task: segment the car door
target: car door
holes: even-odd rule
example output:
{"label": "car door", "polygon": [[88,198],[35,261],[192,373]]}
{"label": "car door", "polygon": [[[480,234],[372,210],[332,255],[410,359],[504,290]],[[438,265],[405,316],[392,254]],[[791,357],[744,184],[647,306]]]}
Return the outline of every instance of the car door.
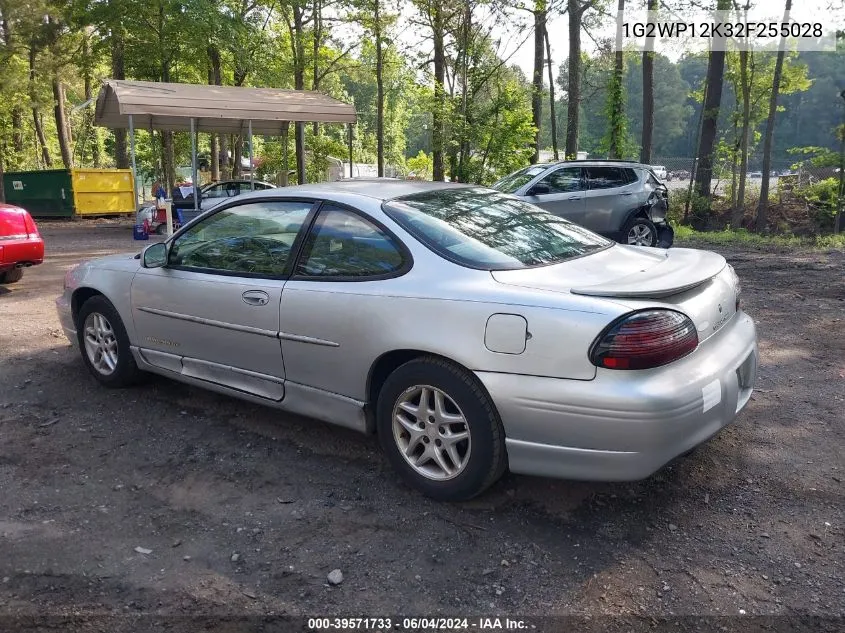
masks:
{"label": "car door", "polygon": [[131,303],[140,354],[149,362],[161,368],[277,401],[283,399],[285,374],[278,334],[280,301],[288,270],[313,204],[309,201],[270,201],[254,201],[222,209],[180,233],[169,243],[168,263],[165,267],[139,270],[131,285]]}
{"label": "car door", "polygon": [[584,208],[585,188],[580,167],[570,167],[557,168],[550,172],[538,181],[529,187],[524,199],[543,208],[552,213],[578,224],[583,224],[584,218]]}
{"label": "car door", "polygon": [[584,226],[597,232],[608,233],[620,231],[628,211],[635,207],[637,203],[636,198],[637,180],[631,169],[617,166],[589,166],[584,168],[587,187],[584,208]]}
{"label": "car door", "polygon": [[329,394],[364,400],[363,386],[373,359],[371,352],[379,346],[373,336],[393,318],[392,284],[411,267],[411,256],[402,243],[385,228],[354,210],[334,204],[324,203],[306,240],[293,275],[284,287],[281,304],[280,335],[287,380]]}

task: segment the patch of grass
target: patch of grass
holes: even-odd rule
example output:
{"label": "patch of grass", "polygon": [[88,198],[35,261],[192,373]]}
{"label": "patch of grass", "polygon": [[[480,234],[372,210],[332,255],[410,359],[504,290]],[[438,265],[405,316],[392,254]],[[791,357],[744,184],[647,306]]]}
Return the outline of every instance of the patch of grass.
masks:
{"label": "patch of grass", "polygon": [[678,225],[674,227],[676,240],[695,243],[696,242],[714,244],[760,246],[797,247],[806,247],[826,249],[833,248],[845,248],[845,233],[806,237],[801,237],[790,235],[763,235],[751,232],[744,229],[728,229],[720,231],[706,232],[697,231],[687,226]]}

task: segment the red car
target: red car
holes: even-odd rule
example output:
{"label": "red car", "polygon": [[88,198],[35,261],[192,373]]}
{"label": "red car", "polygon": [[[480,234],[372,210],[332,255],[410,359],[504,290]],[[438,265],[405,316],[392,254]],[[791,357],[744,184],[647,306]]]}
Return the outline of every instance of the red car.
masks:
{"label": "red car", "polygon": [[24,268],[42,263],[44,255],[44,242],[33,219],[27,211],[19,207],[0,203],[0,284],[15,283],[22,278]]}

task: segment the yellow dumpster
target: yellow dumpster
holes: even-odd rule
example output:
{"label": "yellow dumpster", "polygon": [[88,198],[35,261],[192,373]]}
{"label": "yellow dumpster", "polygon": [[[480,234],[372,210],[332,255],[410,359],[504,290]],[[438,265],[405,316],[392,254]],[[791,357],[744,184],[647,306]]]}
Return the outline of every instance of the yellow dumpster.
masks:
{"label": "yellow dumpster", "polygon": [[136,209],[134,187],[131,170],[125,169],[94,169],[80,168],[71,170],[71,185],[74,201],[75,214],[80,216],[109,215],[127,213],[135,215]]}

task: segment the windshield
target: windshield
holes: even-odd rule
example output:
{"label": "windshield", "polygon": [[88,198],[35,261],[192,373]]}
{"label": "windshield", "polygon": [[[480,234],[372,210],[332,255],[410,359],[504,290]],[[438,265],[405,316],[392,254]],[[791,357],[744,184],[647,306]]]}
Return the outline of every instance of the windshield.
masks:
{"label": "windshield", "polygon": [[496,191],[480,187],[444,189],[409,195],[386,202],[383,206],[385,213],[424,244],[445,258],[467,267],[491,270],[515,269],[552,264],[607,248],[612,244],[609,240],[551,214],[533,205]]}
{"label": "windshield", "polygon": [[547,167],[543,166],[530,166],[506,176],[492,185],[492,188],[507,193],[513,193],[532,180],[546,171]]}

